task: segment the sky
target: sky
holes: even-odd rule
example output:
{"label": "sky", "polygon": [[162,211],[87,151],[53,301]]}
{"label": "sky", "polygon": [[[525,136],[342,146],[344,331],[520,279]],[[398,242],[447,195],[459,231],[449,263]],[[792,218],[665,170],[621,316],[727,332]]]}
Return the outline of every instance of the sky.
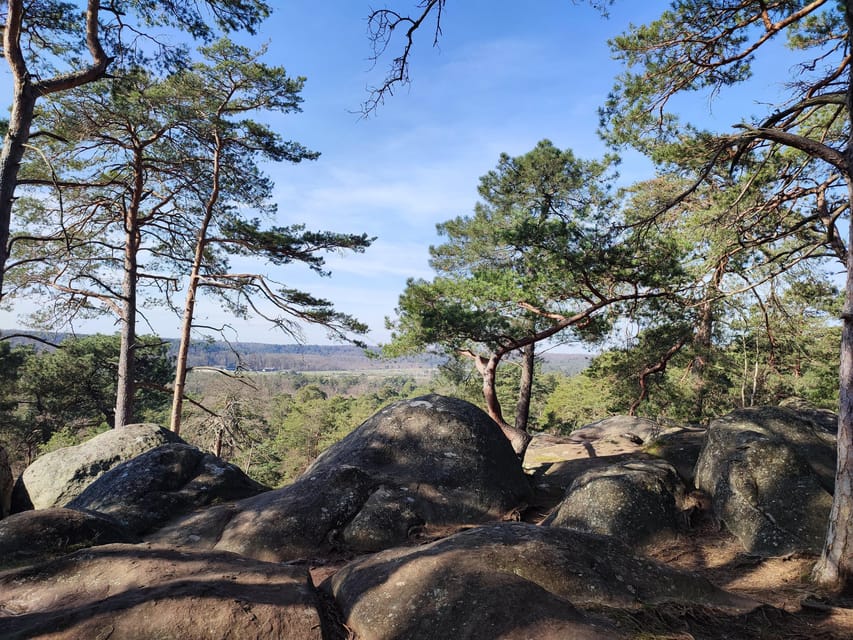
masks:
{"label": "sky", "polygon": [[[333,301],[337,310],[353,315],[372,328],[365,341],[375,345],[389,340],[384,318],[391,317],[408,278],[432,278],[428,246],[440,243],[435,224],[474,211],[479,177],[495,166],[502,151],[514,156],[524,154],[545,138],[585,159],[600,157],[607,150],[596,134],[599,109],[622,66],[612,59],[607,40],[624,31],[630,23],[641,24],[656,18],[667,2],[616,2],[608,19],[582,1],[543,0],[523,5],[514,0],[449,0],[442,18],[442,35],[434,48],[431,24],[418,32],[410,68],[411,85],[400,87],[367,119],[358,114],[371,86],[379,84],[399,47],[392,43],[386,56],[373,65],[366,20],[371,7],[385,6],[356,0],[272,2],[275,10],[256,37],[239,39],[252,47],[268,44],[267,62],[284,66],[291,76],[306,76],[302,112],[268,119],[280,134],[321,153],[319,160],[292,165],[266,165],[266,172],[276,181],[277,225],[303,223],[310,229],[367,234],[377,238],[365,253],[328,256],[329,279],[297,266],[272,267],[269,273],[275,280]],[[293,338],[259,321],[237,322],[212,305],[201,304],[199,320],[207,324],[231,323],[230,340],[289,344]],[[726,128],[740,120],[744,111],[762,100],[752,93],[710,103],[708,96],[696,96],[690,106],[709,127]],[[645,159],[626,153],[619,172],[625,184],[652,176],[654,170]],[[166,311],[148,309],[145,315],[155,333],[168,338],[178,335],[179,319]],[[16,303],[15,310],[0,310],[0,329],[19,327],[26,304]],[[107,318],[74,327],[80,333],[118,331],[113,319]],[[309,344],[328,343],[324,330],[305,326],[303,340]],[[0,96],[10,96],[11,81],[4,65],[0,78]],[[402,11],[414,10],[415,0],[387,0],[387,5]],[[759,94],[777,90],[767,82]]]}

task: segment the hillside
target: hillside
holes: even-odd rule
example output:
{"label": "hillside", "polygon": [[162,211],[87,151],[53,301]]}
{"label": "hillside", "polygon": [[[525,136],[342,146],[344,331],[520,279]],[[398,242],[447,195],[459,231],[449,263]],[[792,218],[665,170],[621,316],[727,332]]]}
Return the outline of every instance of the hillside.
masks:
{"label": "hillside", "polygon": [[[433,370],[439,367],[444,360],[441,356],[431,354],[391,359],[383,358],[352,345],[310,345],[290,344],[286,345],[251,342],[199,341],[193,343],[190,353],[190,367],[211,367],[233,370],[239,368],[254,371],[292,371],[296,372],[331,371]],[[543,370],[547,372],[559,372],[572,376],[586,368],[593,356],[588,354],[549,353],[542,356]],[[33,339],[24,336],[24,331],[6,332],[15,336],[9,339],[13,345],[32,344],[38,349],[51,349],[50,344],[60,344],[69,334],[38,332],[29,332]],[[171,356],[177,353],[178,340],[168,339]]]}

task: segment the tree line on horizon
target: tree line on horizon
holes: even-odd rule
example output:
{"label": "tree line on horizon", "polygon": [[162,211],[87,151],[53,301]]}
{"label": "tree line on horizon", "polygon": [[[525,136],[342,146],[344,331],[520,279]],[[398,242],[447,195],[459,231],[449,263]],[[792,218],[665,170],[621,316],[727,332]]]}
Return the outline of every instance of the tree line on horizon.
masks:
{"label": "tree line on horizon", "polygon": [[[367,373],[363,371],[244,373],[237,376],[202,367],[189,374],[187,394],[192,401],[185,410],[182,438],[235,464],[258,481],[276,487],[293,480],[321,452],[388,404],[430,393],[459,397],[477,405],[481,397],[479,377],[458,361],[449,360],[418,375],[407,368],[394,368]],[[78,443],[114,426],[114,403],[120,335],[93,335],[69,338],[61,349],[36,349],[31,345],[0,342],[0,446],[6,450],[17,474],[39,455]],[[625,353],[614,349],[593,358],[589,366],[573,373],[552,369],[538,357],[529,421],[531,433],[567,434],[599,419],[627,412],[630,403],[621,358]],[[752,366],[745,377],[735,356],[727,373],[737,385],[728,385],[725,398],[721,386],[719,403],[728,407],[773,404],[792,396],[804,398],[817,406],[831,408],[837,400],[830,367],[814,368],[804,375],[783,375],[762,359],[757,376]],[[170,382],[174,373],[174,350],[156,336],[140,336],[137,377],[139,421],[165,424],[170,408]],[[654,397],[656,405],[648,415],[667,424],[683,424],[692,411],[692,400],[681,391],[682,369],[674,366]],[[502,402],[512,399],[519,384],[521,365],[511,360],[498,371],[497,392]],[[820,359],[819,348],[830,352],[837,337],[829,334],[812,341],[812,357]]]}

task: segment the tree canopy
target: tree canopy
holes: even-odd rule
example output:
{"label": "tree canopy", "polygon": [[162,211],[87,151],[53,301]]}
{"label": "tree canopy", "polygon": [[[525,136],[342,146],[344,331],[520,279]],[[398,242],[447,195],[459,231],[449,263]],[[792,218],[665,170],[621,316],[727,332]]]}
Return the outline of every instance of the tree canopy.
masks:
{"label": "tree canopy", "polygon": [[[670,252],[658,251],[651,258],[639,252],[641,247],[622,219],[618,199],[610,192],[609,161],[584,161],[544,140],[528,153],[517,158],[501,155],[496,169],[481,178],[479,188],[481,201],[476,204],[473,215],[458,217],[437,226],[448,241],[431,249],[431,264],[438,274],[432,282],[410,280],[400,299],[397,318],[389,324],[395,330],[385,352],[394,354],[420,349],[432,345],[473,360],[483,380],[484,397],[488,413],[508,430],[494,387],[497,367],[505,355],[571,330],[575,339],[594,340],[606,332],[620,304],[667,296],[671,286],[676,286],[680,268]],[[516,420],[516,429],[525,429],[524,420]]]}
{"label": "tree canopy", "polygon": [[[847,266],[846,300],[841,315],[843,323],[841,356],[838,449],[839,464],[826,547],[815,574],[824,583],[839,583],[853,572],[853,468],[848,462],[853,454],[853,271],[849,240],[845,243],[837,225],[849,213],[853,192],[853,162],[850,150],[851,113],[849,107],[853,90],[850,61],[852,12],[847,3],[740,0],[734,3],[711,0],[678,0],[653,23],[634,27],[611,43],[615,54],[626,66],[602,112],[603,135],[615,145],[634,145],[665,166],[676,164],[696,171],[696,185],[707,181],[720,166],[742,184],[760,182],[765,198],[753,206],[742,207],[737,199],[723,213],[721,224],[744,223],[747,230],[760,229],[755,246],[768,246],[766,265],[791,264],[824,248]],[[784,103],[726,133],[703,132],[683,121],[670,109],[676,96],[703,90],[715,95],[750,78],[757,55],[772,56],[781,39],[798,57]],[[791,239],[795,248],[776,254],[774,243],[781,238]]]}
{"label": "tree canopy", "polygon": [[2,49],[13,78],[14,88],[11,112],[0,153],[0,298],[2,298],[5,267],[9,254],[8,240],[16,193],[18,173],[31,132],[37,100],[97,81],[112,67],[127,68],[155,65],[173,69],[186,64],[188,47],[176,45],[152,35],[152,28],[171,28],[186,32],[196,39],[211,40],[217,32],[242,29],[252,32],[269,13],[269,6],[261,0],[210,0],[200,3],[181,0],[165,3],[142,0],[121,0],[104,5],[96,0],[77,2],[8,0],[0,9],[4,23]]}

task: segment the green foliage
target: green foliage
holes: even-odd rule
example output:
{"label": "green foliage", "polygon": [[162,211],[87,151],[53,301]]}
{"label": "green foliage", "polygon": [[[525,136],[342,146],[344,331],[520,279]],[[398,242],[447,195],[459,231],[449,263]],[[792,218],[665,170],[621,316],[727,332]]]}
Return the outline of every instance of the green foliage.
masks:
{"label": "green foliage", "polygon": [[559,376],[553,390],[547,397],[544,408],[544,428],[550,432],[565,434],[590,423],[614,414],[615,400],[614,395],[617,391],[614,387],[615,380],[611,379],[606,382],[583,372],[572,376]]}
{"label": "green foliage", "polygon": [[281,460],[279,483],[292,481],[324,450],[341,439],[383,407],[396,401],[417,395],[413,381],[406,379],[378,381],[373,391],[357,396],[329,395],[317,384],[309,384],[300,388],[295,394],[286,394],[275,398],[270,424],[276,434],[273,442]]}
{"label": "green foliage", "polygon": [[739,380],[741,404],[773,404],[792,396],[802,397],[819,406],[835,409],[838,405],[838,380],[840,328],[837,318],[841,309],[841,294],[833,283],[819,273],[804,271],[790,273],[783,284],[770,289],[765,300],[756,296],[756,302],[731,324],[732,338],[728,345],[729,357],[740,369],[739,376],[733,378]]}
{"label": "green foliage", "polygon": [[[39,115],[55,136],[41,141],[41,161],[31,163],[24,172],[40,185],[55,185],[57,178],[65,183],[57,209],[38,203],[39,211],[20,218],[14,253],[20,267],[9,274],[17,295],[41,298],[41,312],[33,319],[38,326],[56,328],[95,313],[127,313],[115,299],[130,300],[127,288],[137,289],[152,302],[176,306],[170,295],[193,268],[196,249],[201,259],[192,281],[217,296],[223,306],[238,317],[260,316],[287,331],[298,334],[298,322],[325,324],[333,334],[363,333],[368,329],[354,318],[336,311],[329,301],[278,283],[262,272],[232,274],[229,261],[232,256],[249,257],[277,266],[301,262],[323,277],[328,275],[322,254],[331,251],[364,251],[373,241],[365,235],[305,230],[304,225],[264,226],[260,220],[274,215],[273,182],[262,170],[261,162],[314,160],[319,154],[284,138],[258,118],[272,112],[298,113],[305,78],[288,76],[284,68],[261,62],[262,51],[253,51],[223,38],[200,49],[201,60],[163,78],[146,68],[132,67],[120,76],[69,93]],[[145,264],[145,276],[122,282],[119,257],[124,250]],[[58,282],[52,266],[57,259],[67,266]],[[53,257],[49,265],[38,260],[47,253]]]}
{"label": "green foliage", "polygon": [[[164,2],[153,0],[115,0],[99,7],[96,16],[100,43],[114,66],[146,65],[175,69],[187,63],[186,47],[175,44],[174,34],[164,37],[171,30],[185,33],[197,40],[211,41],[217,33],[243,30],[253,34],[270,12],[269,4],[260,0],[206,0],[202,2],[175,0]],[[79,69],[86,54],[86,3],[54,0],[23,3],[21,48],[27,52],[30,73],[41,79],[49,75],[67,73],[68,68]]]}
{"label": "green foliage", "polygon": [[189,409],[182,432],[184,438],[202,448],[210,450],[225,417],[227,426],[223,443],[222,456],[240,467],[255,479],[270,486],[277,486],[292,481],[326,448],[340,439],[388,404],[434,390],[431,386],[421,387],[411,378],[402,374],[366,376],[286,373],[252,374],[231,378],[198,372],[191,375],[189,381],[191,394],[202,404],[217,411],[220,417],[214,418],[196,409]]}
{"label": "green foliage", "polygon": [[[645,380],[649,394],[636,411],[642,415],[694,423],[705,422],[739,407],[778,403],[793,396],[804,398],[815,405],[827,408],[837,408],[840,328],[836,319],[840,306],[840,294],[825,274],[793,269],[770,286],[720,301],[716,329],[708,345],[700,350],[696,344],[687,344],[669,360],[666,367],[649,375]],[[610,349],[594,359],[584,375],[596,381],[611,399],[608,404],[609,412],[626,413],[640,393],[640,373],[673,343],[680,330],[678,324],[649,325],[624,347]]]}
{"label": "green foliage", "polygon": [[[835,395],[821,370],[836,367],[838,360],[821,337],[834,332],[832,322],[803,323],[795,330],[786,318],[798,318],[804,311],[779,302],[813,274],[818,281],[834,260],[846,262],[846,250],[837,223],[849,205],[843,176],[849,174],[832,150],[846,149],[849,125],[832,60],[839,58],[846,35],[842,11],[799,3],[765,4],[749,0],[727,3],[692,0],[675,3],[653,23],[634,27],[611,42],[615,55],[626,63],[601,114],[603,134],[614,147],[632,146],[651,156],[660,168],[657,178],[632,187],[626,219],[676,258],[685,270],[677,298],[631,310],[630,322],[636,329],[624,348],[607,354],[593,369],[620,387],[620,412],[632,407],[650,415],[668,415],[691,421],[706,421],[731,407],[776,401],[794,393],[827,402]],[[760,48],[772,56],[774,38],[787,34],[789,45],[803,54],[783,105],[765,117],[723,134],[702,131],[680,121],[673,107],[677,97],[699,90],[714,97],[751,76],[753,55]],[[800,369],[793,354],[816,352],[822,356]],[[634,403],[647,392],[641,407]]]}
{"label": "green foliage", "polygon": [[[95,335],[82,338],[72,338],[65,341],[59,349],[40,352],[29,357],[20,372],[19,393],[26,400],[29,420],[41,426],[41,431],[47,435],[64,428],[77,429],[113,425],[116,377],[120,340],[118,336]],[[164,390],[172,375],[172,364],[167,355],[167,346],[154,336],[139,337],[135,348],[137,352],[137,405],[142,418],[155,420],[162,417],[168,398]]]}
{"label": "green foliage", "polygon": [[109,426],[102,424],[97,427],[78,429],[71,427],[62,427],[52,433],[47,441],[38,447],[38,453],[41,455],[67,447],[78,445],[107,430]]}
{"label": "green foliage", "polygon": [[18,388],[18,383],[24,364],[33,353],[31,348],[23,347],[11,347],[8,342],[0,341],[0,444],[8,451],[11,461],[22,460],[28,461],[34,457],[39,441],[28,437],[29,433],[27,421],[23,419],[22,413],[19,409],[20,394]]}
{"label": "green foliage", "polygon": [[[501,421],[499,395],[494,390],[495,369],[506,354],[562,334],[594,344],[605,337],[621,314],[641,312],[658,316],[665,304],[672,304],[690,277],[681,260],[685,253],[675,235],[635,224],[637,212],[623,210],[620,196],[610,192],[612,157],[599,161],[581,161],[569,150],[561,151],[544,139],[530,152],[514,159],[503,153],[496,169],[481,177],[479,189],[481,199],[470,216],[462,216],[438,225],[438,230],[448,241],[431,249],[431,265],[438,274],[432,281],[410,280],[399,300],[396,319],[387,323],[392,332],[391,342],[382,349],[393,356],[430,348],[473,359],[483,379],[483,392],[490,415]],[[525,420],[520,406],[515,425]]]}
{"label": "green foliage", "polygon": [[457,217],[436,227],[447,242],[431,249],[431,265],[438,274],[431,282],[410,280],[400,300],[396,319],[388,324],[395,330],[386,352],[398,355],[436,344],[449,351],[511,349],[514,343],[553,325],[547,314],[572,315],[587,306],[582,296],[589,291],[586,284],[605,277],[612,263],[609,257],[620,239],[613,226],[614,204],[607,188],[608,162],[578,160],[570,150],[561,151],[544,139],[530,152],[515,159],[503,153],[496,169],[481,177],[479,191],[482,200],[475,207],[473,215]]}
{"label": "green foliage", "polygon": [[[67,338],[58,349],[35,350],[31,347],[10,347],[9,342],[0,342],[0,444],[6,448],[14,465],[20,467],[29,463],[36,455],[81,442],[112,426],[114,411],[117,363],[120,340],[118,336],[93,335],[81,338]],[[166,387],[172,376],[172,365],[167,346],[154,336],[142,336],[137,343],[139,366],[135,385],[141,420],[163,423],[169,397]]]}

